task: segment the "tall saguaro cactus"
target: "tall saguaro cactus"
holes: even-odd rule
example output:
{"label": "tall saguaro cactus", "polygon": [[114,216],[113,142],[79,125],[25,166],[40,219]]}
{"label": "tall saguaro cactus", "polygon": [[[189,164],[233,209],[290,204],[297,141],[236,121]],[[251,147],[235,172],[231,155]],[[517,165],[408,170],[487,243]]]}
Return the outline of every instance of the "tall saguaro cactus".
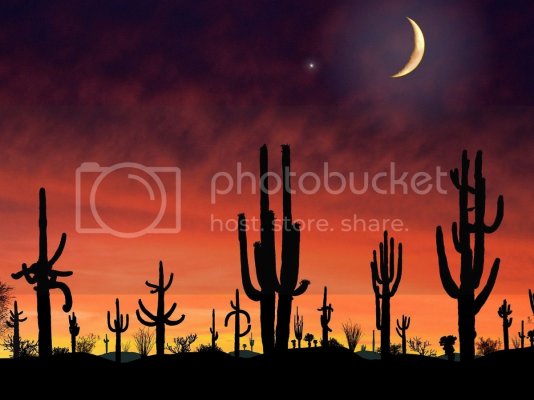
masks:
{"label": "tall saguaro cactus", "polygon": [[9,320],[6,321],[6,324],[8,327],[13,329],[13,358],[17,360],[20,356],[20,323],[21,323],[27,320],[27,317],[20,318],[24,311],[18,311],[18,304],[16,300],[14,302],[13,310],[10,310]]}
{"label": "tall saguaro cactus", "polygon": [[241,270],[242,284],[246,294],[252,301],[260,301],[261,334],[264,353],[270,353],[274,349],[275,343],[274,339],[275,313],[275,292],[279,294],[276,329],[276,348],[283,350],[288,348],[292,300],[294,296],[299,296],[305,292],[310,282],[303,279],[298,286],[300,239],[299,225],[292,222],[290,178],[290,150],[288,145],[282,145],[283,189],[283,219],[280,281],[277,277],[274,226],[274,213],[269,208],[268,154],[266,144],[260,148],[260,241],[254,244],[254,258],[256,270],[256,274],[260,289],[254,287],[251,280],[248,258],[247,238],[246,234],[247,228],[246,218],[244,214],[239,214],[238,218]]}
{"label": "tall saguaro cactus", "polygon": [[329,324],[331,319],[331,315],[334,310],[330,302],[327,306],[327,288],[325,285],[323,296],[323,303],[321,308],[318,308],[318,311],[321,311],[320,321],[322,329],[322,338],[321,345],[326,348],[329,344],[329,340],[328,333],[333,331],[329,326]]}
{"label": "tall saguaro cactus", "polygon": [[217,345],[216,344],[217,339],[218,341],[219,335],[217,331],[216,332],[215,317],[215,309],[213,309],[212,312],[212,326],[210,327],[211,339],[211,344],[212,350],[215,350]]}
{"label": "tall saguaro cactus", "polygon": [[[461,173],[458,169],[450,170],[450,176],[452,182],[459,193],[459,224],[452,222],[452,237],[455,249],[460,255],[460,286],[455,282],[451,275],[445,249],[442,229],[439,225],[436,230],[436,242],[440,276],[444,289],[449,296],[458,301],[458,321],[460,341],[460,360],[466,362],[474,360],[476,331],[475,324],[475,318],[487,300],[493,288],[497,278],[500,262],[499,258],[495,259],[486,283],[482,290],[475,296],[475,290],[479,288],[484,270],[484,251],[485,235],[493,233],[497,230],[503,220],[504,212],[504,202],[502,194],[498,197],[495,221],[490,225],[485,224],[486,194],[486,181],[482,174],[482,152],[478,151],[475,158],[474,186],[469,183],[469,168],[470,162],[467,155],[467,151],[463,151]],[[471,235],[474,235],[474,249],[471,245]],[[474,203],[470,204],[470,196],[474,197]]]}
{"label": "tall saguaro cactus", "polygon": [[303,316],[299,316],[298,308],[298,306],[296,310],[296,314],[294,317],[294,331],[295,337],[297,341],[299,350],[301,347],[301,343],[303,335],[303,327],[304,325]]}
{"label": "tall saguaro cactus", "polygon": [[[230,301],[231,308],[234,309],[226,315],[224,324],[227,328],[230,319],[233,315],[235,320],[234,333],[234,356],[238,358],[240,353],[240,338],[247,335],[251,329],[250,320],[250,316],[248,312],[240,308],[239,294],[239,290],[236,288],[236,298],[235,305],[233,301]],[[245,316],[247,327],[244,332],[241,332],[240,323],[241,315]]]}
{"label": "tall saguaro cactus", "polygon": [[522,320],[521,323],[521,331],[518,332],[518,337],[519,335],[521,345],[521,349],[525,348],[524,347],[525,336],[524,327],[524,320]]}
{"label": "tall saguaro cactus", "polygon": [[115,333],[116,339],[116,343],[115,358],[116,362],[121,363],[121,335],[128,329],[129,323],[129,315],[127,314],[124,322],[124,315],[120,313],[120,305],[118,297],[115,302],[116,306],[116,316],[112,326],[111,321],[111,314],[109,310],[107,313],[107,319],[108,327],[110,331]]}
{"label": "tall saguaro cactus", "polygon": [[74,354],[76,351],[76,338],[79,334],[80,330],[80,328],[77,322],[77,318],[74,312],[73,311],[72,316],[68,315],[69,327],[69,332],[71,336],[71,352]]}
{"label": "tall saguaro cactus", "polygon": [[149,292],[152,294],[157,294],[157,310],[156,315],[152,314],[144,305],[141,299],[137,300],[141,311],[151,320],[149,321],[145,320],[138,309],[136,312],[136,316],[140,323],[148,327],[156,327],[156,351],[157,355],[163,355],[165,350],[165,325],[176,326],[183,322],[185,318],[184,313],[178,320],[172,320],[170,319],[178,304],[174,303],[168,311],[165,311],[165,292],[169,289],[172,284],[174,275],[171,273],[167,284],[164,283],[164,271],[162,261],[159,262],[159,280],[158,284],[153,284],[146,280],[145,285],[153,289]]}
{"label": "tall saguaro cactus", "polygon": [[507,303],[506,299],[503,300],[503,304],[499,307],[498,312],[499,317],[503,319],[503,333],[504,349],[509,351],[509,327],[511,326],[513,318],[508,318],[512,313],[511,306]]}
{"label": "tall saguaro cactus", "polygon": [[395,276],[395,245],[394,238],[390,238],[388,243],[388,233],[384,230],[384,241],[379,245],[380,259],[380,265],[378,265],[376,249],[373,252],[373,259],[370,264],[372,275],[372,284],[375,295],[376,319],[376,328],[381,331],[381,354],[382,358],[387,358],[390,354],[390,299],[396,294],[402,275],[402,243],[398,243],[398,251],[397,270]]}
{"label": "tall saguaro cactus", "polygon": [[24,277],[29,284],[34,286],[37,298],[38,335],[39,357],[49,357],[52,353],[51,303],[50,302],[50,290],[56,289],[62,290],[65,300],[63,307],[63,311],[68,313],[71,309],[72,305],[72,296],[69,288],[64,282],[58,282],[58,278],[72,276],[72,271],[62,271],[54,270],[53,267],[62,254],[65,246],[67,237],[65,233],[62,233],[59,245],[52,258],[48,258],[47,229],[46,204],[46,193],[44,187],[39,190],[39,253],[38,260],[29,267],[23,262],[21,271],[12,274],[12,278],[16,280]]}
{"label": "tall saguaro cactus", "polygon": [[401,337],[402,341],[402,354],[406,354],[407,353],[406,342],[407,337],[406,332],[409,328],[411,320],[412,319],[408,316],[402,315],[402,323],[399,322],[399,319],[395,320],[397,325],[396,330],[397,334]]}

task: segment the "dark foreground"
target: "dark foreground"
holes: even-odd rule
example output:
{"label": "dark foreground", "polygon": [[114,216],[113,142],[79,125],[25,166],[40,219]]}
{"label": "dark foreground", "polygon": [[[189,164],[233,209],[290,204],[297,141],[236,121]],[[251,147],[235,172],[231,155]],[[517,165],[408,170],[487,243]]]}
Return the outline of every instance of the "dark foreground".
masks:
{"label": "dark foreground", "polygon": [[463,392],[478,393],[506,390],[508,394],[529,390],[534,361],[534,353],[531,349],[503,351],[477,359],[471,366],[439,359],[412,355],[395,357],[388,361],[366,360],[343,349],[313,349],[291,350],[283,355],[259,356],[248,359],[236,359],[224,353],[192,353],[160,357],[154,356],[120,365],[97,356],[82,354],[56,356],[47,361],[36,359],[16,360],[0,359],[0,372],[4,385],[14,385],[23,390],[65,395],[73,390],[86,394],[101,394],[107,398],[111,393],[139,395],[143,393],[154,395],[167,392],[175,397],[178,391],[194,394],[220,393],[223,397],[250,398],[272,394],[283,396],[291,394],[309,395],[327,393],[335,397],[344,393],[354,395],[371,392],[377,395],[389,393],[414,393],[414,397],[459,397]]}

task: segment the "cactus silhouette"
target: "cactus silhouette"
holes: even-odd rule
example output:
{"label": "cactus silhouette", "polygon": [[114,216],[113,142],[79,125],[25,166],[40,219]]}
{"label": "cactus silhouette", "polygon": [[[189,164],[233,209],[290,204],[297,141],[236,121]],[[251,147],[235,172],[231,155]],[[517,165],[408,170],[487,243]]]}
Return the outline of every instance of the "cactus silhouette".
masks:
{"label": "cactus silhouette", "polygon": [[406,341],[407,337],[406,334],[406,330],[409,329],[411,318],[406,316],[402,315],[402,322],[401,324],[397,318],[396,323],[397,325],[396,330],[397,334],[401,337],[402,341],[402,354],[406,354],[407,352],[406,345]]}
{"label": "cactus silhouette", "polygon": [[334,310],[331,304],[327,304],[327,288],[325,285],[323,296],[323,302],[322,307],[317,310],[321,312],[320,321],[322,329],[322,335],[321,346],[328,347],[329,343],[328,333],[333,331],[328,325],[331,319],[331,315]]}
{"label": "cactus silhouette", "polygon": [[534,347],[534,330],[531,330],[527,332],[527,336],[529,339],[530,343],[530,347]]}
{"label": "cactus silhouette", "polygon": [[255,343],[255,340],[254,340],[252,332],[251,331],[249,342],[250,347],[252,352],[253,352],[253,348]]}
{"label": "cactus silhouette", "polygon": [[109,353],[108,352],[108,349],[109,339],[107,335],[107,332],[104,339],[103,340],[103,341],[105,345],[105,354]]}
{"label": "cactus silhouette", "polygon": [[525,348],[524,347],[524,342],[526,335],[525,337],[524,328],[524,320],[522,320],[521,323],[521,331],[518,332],[518,337],[519,335],[521,345],[521,349]]}
{"label": "cactus silhouette", "polygon": [[375,330],[373,330],[372,343],[372,351],[374,354],[375,350]]}
{"label": "cactus silhouette", "polygon": [[448,360],[450,361],[454,361],[455,357],[455,351],[454,346],[456,342],[457,338],[456,337],[452,335],[447,335],[449,336],[442,336],[439,343],[443,348]]}
{"label": "cactus silhouette", "polygon": [[311,346],[311,343],[314,339],[314,335],[310,333],[307,333],[304,337],[304,342],[305,340],[308,344],[308,348],[312,347]]}
{"label": "cactus silhouette", "polygon": [[531,308],[533,313],[534,313],[534,295],[530,289],[529,290],[529,299]]}
{"label": "cactus silhouette", "polygon": [[18,305],[17,301],[14,301],[13,310],[10,310],[9,320],[6,320],[6,324],[8,327],[13,329],[13,358],[17,360],[20,356],[20,324],[28,319],[26,317],[20,318],[24,311],[18,311]]}
{"label": "cactus silhouette", "polygon": [[79,334],[80,330],[80,328],[77,322],[77,318],[74,312],[73,311],[72,316],[68,315],[69,327],[69,332],[71,336],[71,352],[74,353],[76,352],[76,338]]}
{"label": "cactus silhouette", "polygon": [[[239,290],[236,288],[236,296],[235,305],[233,301],[230,301],[230,304],[233,310],[226,315],[225,322],[225,327],[227,327],[230,319],[233,315],[235,320],[234,337],[235,342],[234,345],[234,355],[236,358],[239,357],[240,351],[240,338],[247,335],[251,329],[250,320],[250,316],[248,312],[240,308],[239,294]],[[240,323],[241,315],[245,316],[247,327],[244,332],[241,332]]]}
{"label": "cactus silhouette", "polygon": [[[500,259],[495,259],[486,284],[476,296],[475,291],[480,285],[484,269],[484,247],[485,235],[495,232],[501,224],[504,213],[504,202],[502,194],[498,197],[495,221],[490,225],[486,225],[485,221],[486,193],[486,181],[482,174],[482,152],[478,151],[475,158],[474,187],[469,182],[469,161],[467,151],[463,151],[462,158],[461,175],[458,169],[450,170],[451,181],[459,192],[459,224],[452,222],[452,236],[455,250],[461,255],[460,280],[459,287],[451,276],[444,244],[443,234],[441,226],[436,227],[436,242],[440,276],[444,289],[449,296],[458,301],[458,319],[460,343],[460,361],[473,361],[475,353],[475,341],[476,335],[475,318],[487,300],[494,286],[499,271]],[[474,206],[469,205],[469,195],[474,196]],[[474,235],[474,249],[471,248],[471,235]],[[475,215],[470,223],[470,213]]]}
{"label": "cactus silhouette", "polygon": [[118,297],[115,302],[116,306],[116,316],[112,326],[111,321],[111,314],[109,310],[107,313],[107,319],[108,327],[110,331],[115,333],[116,339],[116,343],[115,358],[116,362],[121,363],[121,335],[128,329],[129,323],[129,315],[127,314],[124,322],[124,315],[120,313],[120,305]]}
{"label": "cactus silhouette", "polygon": [[[388,233],[384,230],[384,241],[379,245],[380,257],[380,264],[378,266],[376,249],[373,252],[373,259],[370,264],[372,275],[372,285],[375,296],[376,318],[376,328],[381,331],[381,354],[382,358],[387,358],[390,354],[390,299],[396,294],[402,275],[402,243],[398,243],[398,252],[397,271],[395,277],[395,243],[393,237],[389,239],[389,247],[388,244]],[[379,286],[383,286],[381,292]]]}
{"label": "cactus silhouette", "polygon": [[12,278],[16,280],[24,277],[29,284],[34,286],[36,293],[37,301],[38,327],[39,331],[38,338],[39,356],[44,358],[52,355],[52,348],[51,313],[50,294],[50,290],[55,289],[62,290],[65,300],[63,307],[63,311],[68,313],[71,309],[72,305],[72,296],[69,288],[64,282],[58,282],[58,277],[67,277],[72,275],[72,271],[59,271],[53,269],[54,265],[58,260],[62,254],[65,246],[67,237],[65,233],[62,233],[59,245],[52,258],[48,259],[47,228],[46,205],[46,193],[44,187],[39,190],[39,255],[37,261],[29,267],[23,262],[21,271],[12,274]]}
{"label": "cactus silhouette", "polygon": [[[169,289],[172,284],[174,275],[171,273],[167,284],[164,283],[164,270],[162,260],[159,263],[159,279],[158,284],[154,284],[147,281],[145,282],[146,286],[153,289],[149,292],[152,294],[157,294],[157,311],[155,315],[150,312],[144,305],[141,299],[138,300],[138,304],[140,308],[136,310],[136,316],[140,323],[148,327],[156,327],[156,351],[157,355],[163,355],[165,351],[165,325],[175,326],[183,322],[185,318],[183,314],[179,319],[174,321],[170,319],[178,304],[173,303],[169,310],[165,312],[165,292]],[[149,321],[145,320],[143,316],[141,315],[140,310],[151,320]]]}
{"label": "cactus silhouette", "polygon": [[503,300],[503,304],[499,307],[498,312],[499,317],[503,319],[503,333],[504,349],[509,351],[509,327],[511,326],[513,318],[508,318],[512,313],[511,306],[507,303],[506,299]]}
{"label": "cactus silhouette", "polygon": [[303,320],[303,316],[299,316],[298,310],[298,306],[296,310],[296,314],[294,317],[294,332],[296,340],[298,344],[298,348],[301,348],[301,342],[303,335],[303,328],[304,324]]}
{"label": "cactus silhouette", "polygon": [[218,341],[219,335],[217,331],[216,332],[215,317],[215,309],[212,309],[212,326],[210,327],[211,339],[211,344],[212,350],[215,350],[217,345],[216,344],[217,339]]}
{"label": "cactus silhouette", "polygon": [[282,159],[284,188],[283,193],[283,220],[280,281],[277,277],[274,226],[274,212],[269,209],[268,158],[267,146],[263,145],[260,149],[260,222],[261,230],[259,242],[254,243],[254,257],[256,269],[256,274],[260,289],[254,287],[251,280],[249,267],[246,230],[247,226],[245,214],[239,214],[238,218],[241,270],[242,283],[246,294],[251,300],[260,302],[261,335],[264,353],[269,353],[274,349],[275,301],[275,291],[279,294],[276,329],[276,348],[283,350],[288,347],[292,300],[294,296],[299,296],[305,292],[310,282],[303,279],[297,287],[299,267],[300,235],[299,225],[292,222],[290,183],[290,150],[288,145],[282,146]]}

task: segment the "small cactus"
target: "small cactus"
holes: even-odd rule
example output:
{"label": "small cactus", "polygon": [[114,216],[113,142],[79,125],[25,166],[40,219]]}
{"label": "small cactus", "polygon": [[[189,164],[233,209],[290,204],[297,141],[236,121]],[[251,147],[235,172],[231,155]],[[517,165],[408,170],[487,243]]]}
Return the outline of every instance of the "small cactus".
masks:
{"label": "small cactus", "polygon": [[254,340],[252,332],[251,331],[249,342],[251,350],[251,352],[253,352],[253,348],[255,343],[255,340]]}
{"label": "small cactus", "polygon": [[14,301],[14,306],[13,310],[10,310],[10,315],[9,320],[6,321],[6,324],[8,327],[13,329],[13,358],[17,360],[20,356],[20,337],[19,324],[27,320],[27,317],[21,318],[20,317],[23,313],[23,311],[18,311],[18,305],[17,301]]}
{"label": "small cactus", "polygon": [[292,348],[295,349],[296,347],[297,341],[296,339],[292,339],[291,342],[292,344]]}
{"label": "small cactus", "polygon": [[455,357],[455,350],[454,346],[456,342],[457,339],[458,338],[452,335],[447,335],[449,336],[442,336],[439,343],[441,347],[442,346],[445,353],[449,361],[454,361]]}
{"label": "small cactus", "polygon": [[74,354],[76,351],[76,338],[80,332],[80,328],[77,322],[77,318],[74,312],[73,311],[72,316],[68,315],[69,327],[69,332],[71,336],[71,352]]}
{"label": "small cactus", "polygon": [[396,323],[397,325],[396,330],[397,334],[401,337],[402,341],[402,354],[406,354],[407,353],[406,344],[406,331],[409,327],[410,326],[411,318],[406,316],[402,315],[402,322],[401,324],[397,318]]}
{"label": "small cactus", "polygon": [[124,315],[120,313],[120,305],[118,297],[115,302],[116,306],[116,316],[112,326],[111,321],[111,315],[109,310],[107,313],[107,319],[108,327],[110,331],[116,333],[116,343],[115,358],[116,362],[121,363],[121,334],[125,332],[128,328],[129,324],[129,315],[127,314],[124,322]]}
{"label": "small cactus", "polygon": [[498,313],[499,317],[503,319],[503,329],[504,349],[509,351],[509,327],[511,326],[513,318],[508,318],[512,313],[511,306],[507,303],[506,298],[503,302],[500,308],[499,306]]}
{"label": "small cactus", "polygon": [[[237,359],[239,357],[240,349],[240,338],[247,335],[251,329],[250,320],[250,316],[248,312],[241,309],[240,305],[239,296],[239,291],[240,290],[236,289],[236,298],[235,305],[233,301],[230,301],[230,304],[233,310],[226,315],[225,322],[225,327],[227,327],[231,317],[234,316],[235,320],[234,339],[235,339],[234,348],[234,355]],[[241,332],[240,323],[241,315],[245,316],[247,327],[244,332]]]}
{"label": "small cactus", "polygon": [[103,341],[105,345],[105,354],[109,353],[108,352],[108,345],[110,340],[109,339],[106,332],[104,339],[103,340]]}
{"label": "small cactus", "polygon": [[[299,316],[299,311],[297,306],[296,310],[296,314],[294,317],[294,332],[296,340],[298,344],[298,348],[301,348],[301,342],[303,335],[303,327],[304,323],[303,320],[303,316]],[[295,348],[295,346],[292,347]]]}
{"label": "small cactus", "polygon": [[327,288],[325,285],[323,296],[323,303],[322,307],[317,310],[322,312],[320,319],[322,330],[322,338],[321,345],[324,347],[328,347],[329,342],[328,333],[332,331],[329,325],[331,319],[331,315],[334,310],[331,304],[327,304]]}
{"label": "small cactus", "polygon": [[210,327],[211,339],[211,344],[212,350],[215,350],[217,345],[216,344],[217,339],[218,341],[219,335],[217,331],[216,332],[215,317],[215,309],[212,309],[212,326]]}
{"label": "small cactus", "polygon": [[534,347],[534,330],[531,330],[527,332],[527,336],[529,339],[530,343],[530,347]]}
{"label": "small cactus", "polygon": [[517,333],[519,337],[521,342],[521,349],[525,348],[524,347],[524,342],[526,335],[525,337],[524,328],[524,320],[522,320],[521,323],[521,331]]}

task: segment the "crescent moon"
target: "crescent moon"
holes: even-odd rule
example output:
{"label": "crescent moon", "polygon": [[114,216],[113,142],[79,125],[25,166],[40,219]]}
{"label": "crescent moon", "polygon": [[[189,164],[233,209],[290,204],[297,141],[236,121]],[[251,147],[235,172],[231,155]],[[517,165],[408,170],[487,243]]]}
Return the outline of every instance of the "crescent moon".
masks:
{"label": "crescent moon", "polygon": [[417,68],[417,67],[421,62],[424,54],[425,48],[425,41],[424,36],[422,31],[415,21],[408,17],[406,18],[410,23],[412,27],[414,35],[414,47],[409,59],[405,66],[401,70],[395,74],[390,77],[394,78],[398,78],[406,75],[410,73]]}

